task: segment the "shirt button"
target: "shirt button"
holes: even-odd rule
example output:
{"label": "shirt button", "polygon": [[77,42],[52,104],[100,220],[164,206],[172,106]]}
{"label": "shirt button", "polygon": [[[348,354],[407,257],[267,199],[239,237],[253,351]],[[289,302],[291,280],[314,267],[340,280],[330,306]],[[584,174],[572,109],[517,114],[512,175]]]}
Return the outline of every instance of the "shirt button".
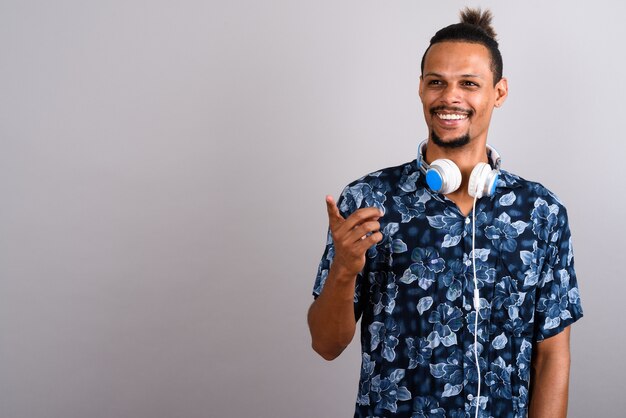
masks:
{"label": "shirt button", "polygon": [[470,221],[469,217],[466,217],[465,222],[465,224],[469,224],[470,222]]}
{"label": "shirt button", "polygon": [[465,262],[465,265],[468,266],[472,265],[472,261],[469,259],[468,258]]}

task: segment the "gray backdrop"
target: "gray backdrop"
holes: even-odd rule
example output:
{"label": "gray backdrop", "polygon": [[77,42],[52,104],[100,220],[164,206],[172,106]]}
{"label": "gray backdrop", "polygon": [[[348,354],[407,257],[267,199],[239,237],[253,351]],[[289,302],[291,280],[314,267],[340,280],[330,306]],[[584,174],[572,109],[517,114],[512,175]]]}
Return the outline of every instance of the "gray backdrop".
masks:
{"label": "gray backdrop", "polygon": [[[1,0],[0,7],[0,416],[4,418],[351,417],[359,370],[358,340],[335,362],[326,362],[312,352],[305,317],[326,232],[325,193],[337,196],[346,183],[370,171],[411,160],[426,133],[417,92],[420,59],[429,39],[439,27],[456,22],[461,2],[381,1],[155,1]],[[624,74],[625,2],[605,1],[578,3],[569,1],[481,2],[494,12],[510,88],[508,102],[495,113],[489,140],[504,157],[503,167],[555,190],[568,207],[574,238],[578,274],[586,317],[574,326],[570,417],[617,417],[623,413],[624,338],[621,303],[625,289],[620,235],[624,233],[625,79]]]}

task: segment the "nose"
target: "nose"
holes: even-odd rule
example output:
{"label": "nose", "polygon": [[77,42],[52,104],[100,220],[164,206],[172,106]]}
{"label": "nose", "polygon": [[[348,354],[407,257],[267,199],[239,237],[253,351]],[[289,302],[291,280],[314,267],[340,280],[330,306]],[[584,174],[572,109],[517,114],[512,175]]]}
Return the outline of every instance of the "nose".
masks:
{"label": "nose", "polygon": [[443,104],[457,104],[461,102],[460,94],[460,90],[456,84],[449,83],[442,91],[440,99]]}

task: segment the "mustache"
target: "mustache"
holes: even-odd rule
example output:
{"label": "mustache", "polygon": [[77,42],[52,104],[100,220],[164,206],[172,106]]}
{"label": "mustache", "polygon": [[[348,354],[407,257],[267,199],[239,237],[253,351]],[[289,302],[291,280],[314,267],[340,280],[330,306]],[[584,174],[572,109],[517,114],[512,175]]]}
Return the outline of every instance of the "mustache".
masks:
{"label": "mustache", "polygon": [[443,111],[461,113],[466,114],[470,116],[472,116],[474,112],[470,109],[467,109],[459,107],[451,106],[453,107],[440,105],[440,106],[431,107],[429,110],[432,116],[433,114]]}

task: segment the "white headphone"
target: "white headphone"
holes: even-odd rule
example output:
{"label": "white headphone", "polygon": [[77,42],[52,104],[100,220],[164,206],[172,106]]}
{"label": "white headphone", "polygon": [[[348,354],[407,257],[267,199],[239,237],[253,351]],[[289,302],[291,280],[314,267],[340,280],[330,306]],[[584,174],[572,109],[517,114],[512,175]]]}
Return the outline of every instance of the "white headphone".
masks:
{"label": "white headphone", "polygon": [[[448,159],[438,159],[434,161],[429,165],[424,159],[424,148],[427,143],[427,139],[419,144],[418,161],[417,159],[418,168],[425,174],[427,183],[431,190],[444,194],[448,194],[457,190],[461,184],[462,176],[460,171],[454,162]],[[491,196],[495,190],[500,171],[501,158],[495,149],[487,144],[488,151],[494,167],[493,170],[490,164],[482,162],[478,163],[473,169],[470,175],[468,187],[468,192],[470,196],[478,198],[485,196]]]}

